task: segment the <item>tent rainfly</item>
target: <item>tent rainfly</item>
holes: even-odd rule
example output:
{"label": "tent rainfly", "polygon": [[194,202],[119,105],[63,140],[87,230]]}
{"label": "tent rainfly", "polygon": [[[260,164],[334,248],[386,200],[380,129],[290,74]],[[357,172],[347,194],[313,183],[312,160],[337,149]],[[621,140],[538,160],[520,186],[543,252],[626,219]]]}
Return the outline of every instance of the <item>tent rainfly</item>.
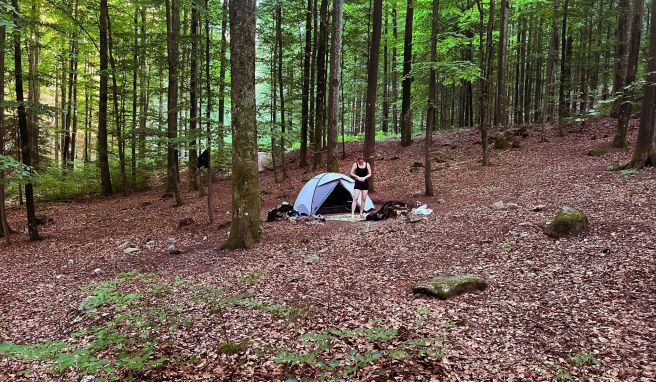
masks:
{"label": "tent rainfly", "polygon": [[[350,211],[350,206],[353,199],[355,182],[351,178],[339,173],[321,173],[308,181],[300,191],[294,204],[294,209],[303,215],[313,216],[319,214],[326,214]],[[369,211],[374,209],[374,205],[370,198],[366,198],[364,211]],[[360,208],[359,202],[358,200],[358,208]]]}

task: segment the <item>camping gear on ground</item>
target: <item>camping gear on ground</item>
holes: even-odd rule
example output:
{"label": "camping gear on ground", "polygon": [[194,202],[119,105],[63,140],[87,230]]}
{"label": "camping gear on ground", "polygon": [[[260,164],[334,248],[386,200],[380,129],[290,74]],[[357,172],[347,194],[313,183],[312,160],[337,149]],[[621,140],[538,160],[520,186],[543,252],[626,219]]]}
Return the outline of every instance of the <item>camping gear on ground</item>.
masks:
{"label": "camping gear on ground", "polygon": [[[321,173],[308,181],[300,191],[294,204],[294,210],[298,211],[301,215],[313,216],[319,214],[343,213],[350,210],[353,198],[355,181],[349,177],[339,173]],[[364,212],[375,209],[373,203],[368,196],[365,201]],[[360,200],[356,208],[360,209]]]}
{"label": "camping gear on ground", "polygon": [[374,213],[370,214],[366,216],[366,220],[371,221],[377,221],[387,219],[391,217],[397,217],[408,212],[407,205],[401,201],[397,201],[393,200],[384,203],[379,210]]}
{"label": "camping gear on ground", "polygon": [[271,222],[275,221],[284,220],[290,217],[299,215],[298,212],[294,211],[293,206],[287,202],[283,202],[268,212],[267,218],[267,222]]}
{"label": "camping gear on ground", "polygon": [[413,208],[411,212],[417,215],[421,215],[425,216],[433,214],[432,213],[432,209],[427,208],[427,204],[424,204],[414,209]]}

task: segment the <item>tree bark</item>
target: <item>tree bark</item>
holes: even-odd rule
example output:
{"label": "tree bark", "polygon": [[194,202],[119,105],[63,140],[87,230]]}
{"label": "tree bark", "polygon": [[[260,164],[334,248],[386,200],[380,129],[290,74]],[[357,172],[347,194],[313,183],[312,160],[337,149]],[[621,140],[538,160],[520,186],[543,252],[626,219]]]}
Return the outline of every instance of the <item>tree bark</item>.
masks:
{"label": "tree bark", "polygon": [[207,94],[205,115],[206,121],[206,133],[208,157],[207,176],[207,202],[208,218],[210,223],[214,223],[213,196],[212,183],[213,183],[212,160],[212,144],[211,121],[212,102],[211,83],[212,85],[210,68],[211,60],[210,50],[211,38],[209,6],[209,0],[205,0],[205,30],[206,34],[205,55],[205,77],[206,92]]}
{"label": "tree bark", "polygon": [[329,80],[328,111],[327,161],[327,172],[339,172],[337,153],[337,143],[339,114],[338,107],[340,102],[339,91],[340,85],[342,38],[342,28],[343,0],[333,0],[332,27],[330,61],[331,62]]}
{"label": "tree bark", "polygon": [[[5,154],[5,145],[4,141],[5,137],[4,112],[5,111],[4,100],[5,72],[5,61],[6,39],[6,29],[4,26],[0,26],[0,89],[2,89],[0,92],[0,156]],[[0,236],[4,236],[5,243],[9,246],[10,242],[9,236],[10,230],[7,221],[6,215],[5,200],[4,171],[0,170]]]}
{"label": "tree bark", "polygon": [[321,0],[319,34],[317,50],[317,87],[315,111],[314,140],[314,155],[313,170],[323,167],[323,135],[325,116],[326,68],[327,68],[326,59],[326,49],[328,32],[327,19],[328,0]]}
{"label": "tree bark", "polygon": [[631,161],[625,168],[641,168],[647,166],[656,166],[656,1],[652,0],[651,5],[649,24],[649,48],[648,53],[646,82],[644,88],[644,94],[638,136],[634,152]]}
{"label": "tree bark", "polygon": [[108,41],[107,37],[108,15],[108,7],[107,0],[100,0],[100,36],[99,40],[100,50],[100,64],[99,75],[100,79],[99,88],[99,119],[97,141],[98,139],[98,165],[100,169],[101,177],[101,191],[104,196],[108,196],[112,194],[112,187],[108,156],[108,144],[107,140],[108,136],[107,121],[108,87]]}
{"label": "tree bark", "polygon": [[111,25],[111,21],[108,17],[107,22],[108,39],[109,53],[109,59],[111,67],[112,77],[112,94],[114,117],[118,147],[119,163],[121,182],[122,195],[127,196],[128,192],[127,183],[127,177],[125,165],[125,140],[122,121],[120,114],[117,78],[117,69],[113,53],[113,42]]}
{"label": "tree bark", "polygon": [[[486,47],[484,59],[483,74],[481,81],[480,112],[479,112],[481,136],[483,152],[482,155],[482,165],[485,166],[489,165],[488,138],[488,134],[489,118],[487,114],[489,107],[489,92],[493,50],[494,5],[494,0],[490,0],[488,24],[486,38]],[[480,0],[476,0],[479,2],[479,12],[483,10],[480,4]]]}
{"label": "tree bark", "polygon": [[564,129],[566,121],[569,115],[569,97],[566,97],[566,93],[569,92],[570,62],[569,56],[571,53],[571,36],[568,37],[567,23],[569,0],[564,0],[561,36],[562,39],[561,44],[562,46],[560,70],[561,74],[559,90],[559,102],[558,125],[558,136],[564,136]]}
{"label": "tree bark", "polygon": [[312,11],[313,0],[307,0],[305,35],[305,48],[304,52],[302,81],[301,110],[301,143],[299,156],[300,156],[299,166],[303,168],[307,166],[307,149],[308,145],[309,111],[310,75],[312,51]]}
{"label": "tree bark", "polygon": [[384,19],[383,42],[383,83],[382,106],[382,117],[381,130],[386,136],[388,132],[389,110],[388,71],[388,24],[388,9],[386,4],[383,14]]}
{"label": "tree bark", "polygon": [[[14,32],[14,69],[15,79],[18,120],[20,135],[20,145],[22,161],[24,166],[32,167],[29,135],[27,121],[23,92],[23,80],[21,46],[20,29],[17,28]],[[35,214],[35,209],[33,187],[31,181],[25,185],[25,197],[29,238],[33,241],[41,239],[38,231]],[[23,24],[20,19],[20,13],[18,0],[12,0],[12,5],[14,9],[14,23],[19,26]]]}
{"label": "tree bark", "polygon": [[397,16],[396,0],[394,1],[392,11],[392,29],[393,37],[391,59],[391,94],[392,116],[392,129],[395,135],[398,133],[398,112],[397,99],[398,95],[397,64],[397,43],[398,39]]}
{"label": "tree bark", "polygon": [[138,48],[138,20],[139,10],[135,9],[133,20],[133,31],[134,35],[133,37],[132,78],[132,105],[131,148],[131,174],[130,189],[134,189],[136,182],[136,142],[137,120],[137,84],[139,59]]}
{"label": "tree bark", "polygon": [[221,37],[220,54],[219,92],[218,119],[218,137],[219,159],[224,145],[225,111],[225,95],[226,79],[227,59],[226,55],[228,46],[226,34],[227,30],[228,12],[228,8],[229,0],[224,0],[222,7]]}
{"label": "tree bark", "polygon": [[407,0],[407,6],[404,36],[404,52],[403,75],[402,87],[401,134],[401,147],[409,146],[412,142],[412,120],[411,97],[411,91],[412,79],[411,75],[412,59],[413,18],[414,0]]}
{"label": "tree bark", "polygon": [[140,16],[141,20],[140,27],[140,41],[139,72],[140,76],[139,85],[140,90],[139,99],[139,129],[138,131],[139,149],[138,160],[145,160],[146,148],[146,128],[148,108],[148,104],[147,99],[148,95],[147,80],[148,74],[146,66],[146,31],[145,27],[146,21],[146,13],[145,8],[143,5],[140,9]]}
{"label": "tree bark", "polygon": [[626,73],[627,61],[627,49],[628,41],[630,4],[629,0],[619,0],[617,11],[618,21],[616,32],[615,61],[613,76],[613,81],[612,92],[615,99],[612,104],[611,109],[611,117],[615,118],[619,118],[620,96],[623,91]]}
{"label": "tree bark", "polygon": [[286,161],[285,156],[285,136],[286,132],[285,107],[285,101],[283,81],[283,53],[284,55],[282,39],[282,9],[279,2],[276,9],[276,17],[277,21],[276,26],[276,36],[278,51],[278,64],[277,68],[278,74],[278,80],[280,95],[281,128],[280,145],[281,167],[283,180],[288,178]]}
{"label": "tree bark", "polygon": [[633,8],[633,16],[631,24],[631,34],[628,59],[624,84],[624,90],[620,98],[620,110],[617,128],[612,147],[617,148],[624,148],[628,147],[627,136],[628,124],[632,110],[632,98],[634,91],[630,88],[635,80],[638,66],[640,51],[641,40],[642,18],[644,0],[635,0]]}
{"label": "tree bark", "polygon": [[255,13],[256,0],[242,0],[230,2],[230,25],[231,71],[232,75],[231,88],[232,102],[231,102],[233,133],[232,158],[232,220],[229,238],[222,247],[226,249],[247,248],[259,243],[261,235],[260,210],[260,197],[257,162],[258,158],[255,87],[255,62],[256,58],[255,41],[256,18]]}
{"label": "tree bark", "polygon": [[189,141],[189,150],[188,173],[190,185],[189,186],[192,191],[198,191],[197,160],[198,154],[197,147],[198,111],[198,35],[199,24],[198,5],[195,1],[191,1],[191,46],[190,69],[190,100],[189,98],[190,107],[189,111],[190,115],[189,133],[191,137]]}
{"label": "tree bark", "polygon": [[167,106],[167,177],[168,181],[167,189],[175,194],[176,206],[181,206],[183,202],[178,181],[177,151],[174,141],[177,136],[178,121],[177,117],[178,105],[178,71],[179,57],[178,46],[179,22],[179,4],[178,0],[166,0],[167,38],[167,57],[169,74],[168,79]]}
{"label": "tree bark", "polygon": [[439,14],[439,0],[432,0],[431,30],[430,45],[431,64],[428,88],[428,99],[427,122],[425,140],[424,177],[425,185],[425,196],[434,196],[434,190],[432,180],[432,160],[431,156],[432,140],[433,131],[435,130],[435,121],[437,100],[436,97],[436,76],[437,54],[437,41]]}
{"label": "tree bark", "polygon": [[[374,0],[373,7],[373,19],[370,48],[368,60],[367,75],[367,94],[366,99],[365,122],[364,153],[365,160],[368,162],[373,173],[375,165],[375,155],[376,147],[375,143],[376,127],[376,109],[377,87],[379,57],[382,21],[382,0]],[[369,178],[369,192],[375,192],[375,176]]]}
{"label": "tree bark", "polygon": [[501,12],[499,44],[497,63],[497,77],[496,100],[494,120],[494,128],[504,129],[507,125],[506,108],[506,91],[505,87],[506,59],[507,38],[508,24],[508,13],[509,9],[508,0],[501,0]]}

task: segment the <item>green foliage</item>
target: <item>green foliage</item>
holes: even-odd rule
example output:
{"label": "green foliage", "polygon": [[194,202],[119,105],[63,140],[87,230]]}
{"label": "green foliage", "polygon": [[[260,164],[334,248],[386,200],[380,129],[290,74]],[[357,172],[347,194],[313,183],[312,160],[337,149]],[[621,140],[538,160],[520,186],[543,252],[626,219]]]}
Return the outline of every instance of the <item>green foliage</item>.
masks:
{"label": "green foliage", "polygon": [[239,282],[246,284],[256,284],[260,282],[262,278],[262,273],[259,271],[253,271],[239,278]]}
{"label": "green foliage", "polygon": [[601,361],[593,356],[593,355],[587,352],[583,351],[578,353],[570,359],[570,364],[574,367],[578,368],[584,366],[601,366]]}
{"label": "green foliage", "polygon": [[251,342],[247,340],[237,341],[229,340],[219,344],[216,351],[220,354],[231,355],[235,355],[243,353],[246,350],[250,343]]}
{"label": "green foliage", "polygon": [[29,183],[33,180],[35,173],[33,168],[25,165],[21,162],[17,161],[13,157],[5,155],[0,155],[0,172],[5,172],[5,178],[0,180],[4,185],[8,185],[11,181],[15,181],[21,184]]}

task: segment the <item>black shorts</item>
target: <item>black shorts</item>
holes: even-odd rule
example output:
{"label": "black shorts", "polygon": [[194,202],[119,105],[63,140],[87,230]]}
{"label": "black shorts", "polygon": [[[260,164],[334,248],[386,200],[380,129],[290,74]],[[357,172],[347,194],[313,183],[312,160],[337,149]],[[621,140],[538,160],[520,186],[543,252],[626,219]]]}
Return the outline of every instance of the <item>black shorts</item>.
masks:
{"label": "black shorts", "polygon": [[361,190],[369,190],[369,186],[368,181],[362,182],[360,182],[356,180],[355,183],[354,189]]}

